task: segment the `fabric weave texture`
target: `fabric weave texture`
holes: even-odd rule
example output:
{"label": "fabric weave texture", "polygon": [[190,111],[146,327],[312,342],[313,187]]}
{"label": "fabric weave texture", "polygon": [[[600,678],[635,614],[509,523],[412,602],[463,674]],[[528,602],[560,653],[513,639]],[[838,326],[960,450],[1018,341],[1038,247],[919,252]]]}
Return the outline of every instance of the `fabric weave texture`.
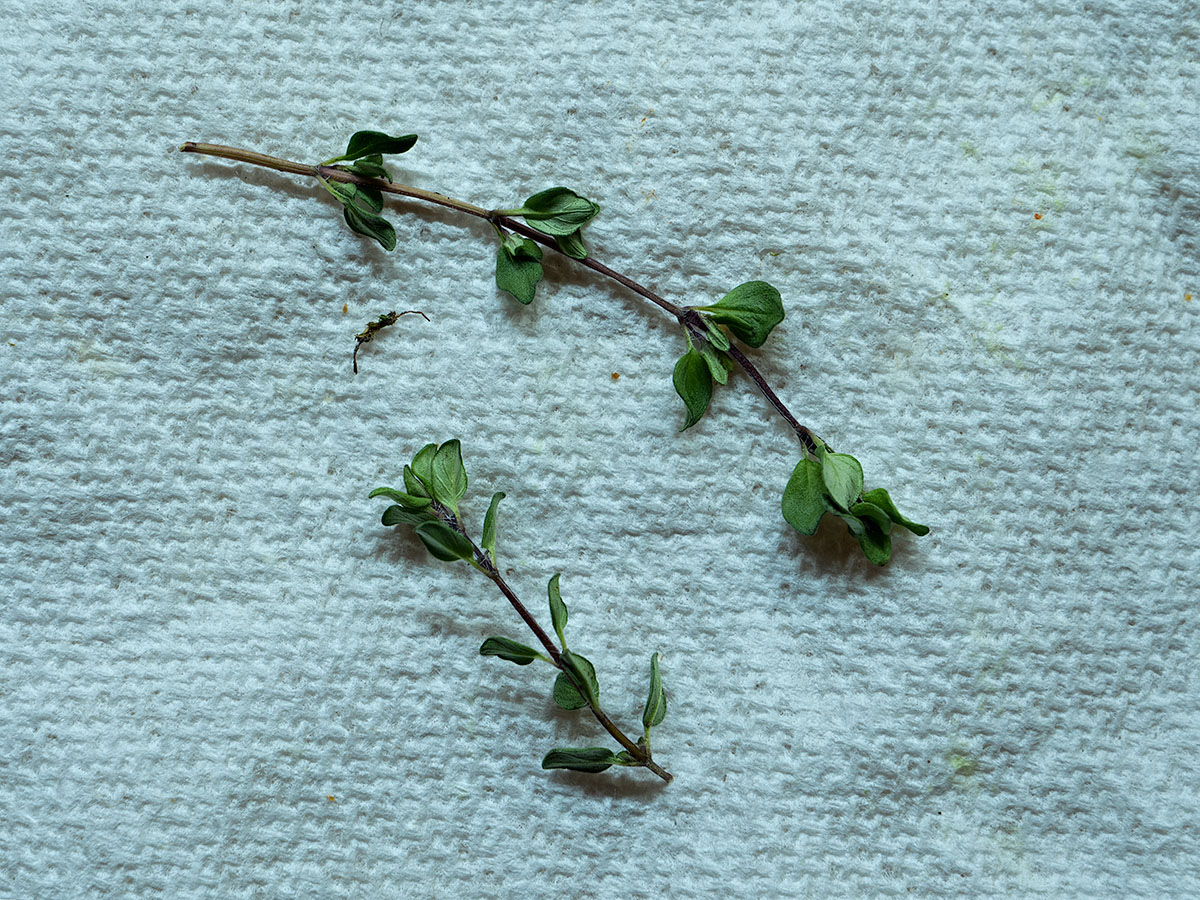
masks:
{"label": "fabric weave texture", "polygon": [[[1200,9],[1195,2],[570,3],[33,2],[2,15],[0,412],[0,897],[1193,897],[1200,894],[1197,662],[1200,220]],[[399,242],[392,255],[346,230],[335,202],[309,180],[176,152],[183,140],[225,143],[311,163],[335,155],[361,127],[421,136],[392,166],[398,180],[495,208],[564,184],[603,206],[586,234],[594,256],[681,304],[709,304],[738,283],[762,278],[782,291],[788,317],[753,358],[800,420],[849,454],[931,535],[898,537],[891,565],[873,568],[838,523],[803,539],[780,518],[780,493],[800,454],[794,438],[743,376],[717,391],[709,415],[688,432],[669,377],[685,342],[676,324],[626,290],[549,254],[537,302],[523,308],[495,290],[495,238],[485,223],[414,203],[389,203]],[[501,596],[474,571],[433,561],[412,537],[383,528],[369,489],[391,483],[423,442],[461,438],[472,486],[462,509],[478,530],[492,491],[504,490],[497,552],[514,588],[545,622],[546,580],[561,571],[573,646],[596,663],[607,709],[633,730],[641,713],[650,651],[660,651],[670,706],[653,746],[673,785],[633,770],[588,777],[540,770],[547,749],[605,743],[591,719],[552,707],[550,673],[476,655],[487,635],[529,639]],[[389,309],[419,309],[364,348],[352,376],[353,334]]]}

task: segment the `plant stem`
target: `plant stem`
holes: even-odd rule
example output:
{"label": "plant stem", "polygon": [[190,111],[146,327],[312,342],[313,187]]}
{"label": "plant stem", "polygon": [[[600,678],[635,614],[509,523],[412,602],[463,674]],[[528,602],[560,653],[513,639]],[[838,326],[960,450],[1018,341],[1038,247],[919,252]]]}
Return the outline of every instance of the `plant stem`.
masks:
{"label": "plant stem", "polygon": [[[540,626],[504,579],[490,558],[473,543],[478,567],[492,580],[547,651],[556,667],[574,684],[581,696],[586,698],[588,694],[576,680],[573,674],[562,662],[561,651]],[[668,783],[673,779],[672,775],[660,767],[650,758],[648,750],[644,750],[623,733],[598,704],[588,702],[589,709],[600,724],[625,750],[653,773]]]}
{"label": "plant stem", "polygon": [[[548,653],[554,666],[564,673],[582,697],[589,698],[589,692],[579,683],[570,669],[562,660],[562,652],[544,630],[506,582],[489,555],[481,549],[467,533],[459,518],[443,505],[435,500],[428,509],[470,543],[474,554],[473,566],[489,578],[499,589]],[[596,702],[588,700],[588,708],[604,729],[640,764],[668,783],[673,780],[673,776],[655,763],[650,756],[648,746],[644,749],[627,737]]]}
{"label": "plant stem", "polygon": [[[373,188],[382,192],[403,196],[442,206],[480,218],[524,236],[564,256],[553,238],[512,218],[484,208],[434,192],[363,176],[325,165],[311,166],[247,150],[221,145],[188,141],[181,145],[180,151],[229,159],[292,174],[303,175]],[[590,255],[582,259],[567,258],[613,280],[657,306],[675,318],[686,328],[692,329],[699,324],[698,336],[704,337],[704,328],[693,311],[670,302],[639,283],[601,263]],[[799,422],[769,385],[762,374],[737,346],[731,344],[728,354],[742,369],[772,406],[794,431],[808,453],[816,453],[815,435]]]}
{"label": "plant stem", "polygon": [[453,209],[484,219],[492,218],[489,211],[480,207],[433,192],[405,185],[395,184],[378,179],[368,178],[329,166],[319,165],[307,165],[255,152],[223,145],[194,142],[189,141],[180,146],[181,152],[193,153],[229,159],[291,174],[303,175],[374,188],[383,192],[405,196]]}

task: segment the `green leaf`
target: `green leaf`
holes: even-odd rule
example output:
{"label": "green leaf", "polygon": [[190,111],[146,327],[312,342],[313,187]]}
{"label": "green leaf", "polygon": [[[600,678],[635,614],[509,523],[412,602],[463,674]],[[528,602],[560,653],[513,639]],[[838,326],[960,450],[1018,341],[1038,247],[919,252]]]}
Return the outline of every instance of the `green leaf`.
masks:
{"label": "green leaf", "polygon": [[703,320],[706,327],[707,335],[709,342],[718,350],[727,352],[730,348],[730,341],[720,327],[706,317]]}
{"label": "green leaf", "polygon": [[576,259],[582,259],[587,257],[588,252],[582,238],[581,232],[577,230],[569,234],[563,235],[555,235],[555,241],[560,251],[569,257]]}
{"label": "green leaf", "polygon": [[481,646],[479,652],[483,656],[496,656],[519,665],[527,665],[537,659],[546,657],[532,648],[510,639],[504,637],[494,636],[486,639]]}
{"label": "green leaf", "polygon": [[353,232],[375,239],[386,251],[390,252],[395,249],[397,242],[395,231],[392,225],[385,219],[375,214],[364,214],[360,210],[345,206],[343,211],[345,221]]}
{"label": "green leaf", "polygon": [[576,683],[582,686],[583,692],[579,690],[565,671],[560,673],[556,679],[553,689],[553,700],[563,709],[577,709],[598,702],[599,688],[594,667],[586,658],[579,654],[565,650],[560,656],[565,669],[573,675]]}
{"label": "green leaf", "polygon": [[527,199],[522,207],[516,210],[504,210],[504,214],[522,216],[530,226],[548,235],[565,236],[574,233],[598,214],[601,209],[598,205],[564,187],[556,187],[538,193]]}
{"label": "green leaf", "polygon": [[437,450],[432,463],[432,487],[434,499],[458,514],[457,502],[466,494],[468,481],[461,455],[461,444],[457,438],[442,444]]}
{"label": "green leaf", "polygon": [[780,294],[774,287],[764,281],[751,281],[736,287],[715,304],[697,309],[707,313],[714,322],[727,325],[737,338],[752,347],[760,347],[767,339],[772,329],[783,320],[785,314]]}
{"label": "green leaf", "polygon": [[913,522],[901,514],[885,489],[877,488],[863,493],[864,501],[871,503],[883,510],[894,523],[898,524],[919,536],[927,535],[930,531],[927,526]]}
{"label": "green leaf", "polygon": [[850,507],[850,512],[866,524],[870,520],[884,534],[890,534],[893,523],[884,510],[875,504],[868,502],[859,502]]}
{"label": "green leaf", "polygon": [[839,453],[826,453],[822,455],[821,473],[826,489],[833,502],[839,509],[846,511],[858,500],[863,488],[863,474],[861,464],[851,455]]}
{"label": "green leaf", "polygon": [[403,472],[403,479],[407,493],[418,498],[428,498],[432,503],[432,496],[428,488],[419,478],[415,473],[410,465],[405,465]]}
{"label": "green leaf", "polygon": [[714,380],[723,385],[727,383],[729,370],[726,366],[716,350],[707,345],[702,347],[699,351],[707,366]]}
{"label": "green leaf", "polygon": [[862,533],[857,535],[858,542],[865,555],[870,562],[881,566],[887,563],[891,554],[891,540],[889,534],[882,530],[873,518],[862,518],[862,522],[864,527]]}
{"label": "green leaf", "polygon": [[413,134],[392,137],[379,131],[359,131],[352,135],[347,146],[346,153],[332,161],[355,160],[367,156],[383,154],[397,154],[406,152],[417,142],[418,136]]}
{"label": "green leaf", "polygon": [[389,252],[395,249],[396,237],[394,229],[390,223],[378,214],[382,208],[383,202],[381,193],[376,189],[322,179],[322,183],[343,205],[344,217],[349,227],[355,232],[375,239]]}
{"label": "green leaf", "polygon": [[361,159],[349,166],[338,166],[337,168],[366,177],[379,178],[391,183],[392,179],[388,170],[384,167],[382,155],[376,154]]}
{"label": "green leaf", "polygon": [[568,609],[561,597],[560,586],[560,573],[556,573],[550,580],[548,586],[549,605],[553,627],[565,651],[566,647],[564,632],[568,619]]}
{"label": "green leaf", "polygon": [[484,521],[481,543],[482,548],[491,556],[494,562],[495,554],[495,546],[497,534],[497,518],[499,502],[507,496],[504,492],[495,492],[492,497]]}
{"label": "green leaf", "polygon": [[553,700],[560,707],[567,710],[579,709],[587,705],[587,701],[574,686],[565,674],[561,673],[556,677],[553,688]]}
{"label": "green leaf", "polygon": [[444,561],[455,561],[460,559],[469,561],[473,559],[473,547],[468,539],[439,520],[428,520],[416,526],[415,533],[435,558]]}
{"label": "green leaf", "polygon": [[382,524],[386,526],[405,524],[415,525],[430,520],[431,514],[407,509],[398,505],[392,505],[385,509],[381,517]]}
{"label": "green leaf", "polygon": [[649,729],[660,724],[665,717],[667,708],[667,700],[663,690],[659,667],[659,653],[651,653],[651,669],[649,694],[645,706],[642,719],[644,728]]}
{"label": "green leaf", "polygon": [[[432,492],[433,478],[433,461],[438,448],[438,444],[430,443],[422,447],[413,458],[411,465],[412,472],[424,485],[429,496],[434,496]],[[418,493],[409,488],[410,493]],[[406,478],[406,487],[408,483]]]}
{"label": "green leaf", "polygon": [[369,495],[369,498],[384,496],[403,506],[413,510],[421,510],[432,502],[427,496],[418,496],[403,492],[387,487],[375,488]]}
{"label": "green leaf", "polygon": [[594,667],[591,662],[581,655],[565,649],[560,656],[564,664],[582,686],[590,701],[595,702],[599,699],[599,686]]}
{"label": "green leaf", "polygon": [[589,773],[600,773],[612,766],[622,763],[611,751],[601,747],[591,747],[589,748],[557,748],[547,753],[542,762],[542,769],[566,769]]}
{"label": "green leaf", "polygon": [[865,531],[865,525],[863,521],[857,517],[847,512],[842,511],[835,508],[830,504],[828,511],[838,518],[845,522],[850,533],[857,537],[861,536]]}
{"label": "green leaf", "polygon": [[783,517],[794,529],[803,534],[810,535],[815,533],[821,519],[828,509],[821,465],[818,461],[805,457],[796,465],[783,493],[782,502]]}
{"label": "green leaf", "polygon": [[713,389],[712,378],[709,365],[699,352],[690,347],[676,363],[673,373],[673,383],[676,391],[686,405],[688,415],[682,430],[686,430],[698,422],[704,415],[711,400]]}
{"label": "green leaf", "polygon": [[520,302],[527,305],[533,301],[537,283],[543,278],[543,269],[540,261],[543,255],[541,248],[534,241],[524,238],[516,237],[518,243],[513,248],[507,238],[497,251],[496,266],[496,283],[499,288],[507,292]]}

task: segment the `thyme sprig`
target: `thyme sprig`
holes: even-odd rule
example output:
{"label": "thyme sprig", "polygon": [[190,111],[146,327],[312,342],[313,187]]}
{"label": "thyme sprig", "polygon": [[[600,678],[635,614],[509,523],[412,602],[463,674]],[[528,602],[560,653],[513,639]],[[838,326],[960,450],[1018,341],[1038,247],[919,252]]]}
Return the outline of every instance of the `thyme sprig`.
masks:
{"label": "thyme sprig", "polygon": [[383,525],[409,525],[434,558],[449,562],[464,561],[493,582],[541,644],[544,653],[512,639],[498,636],[488,637],[479,648],[480,655],[497,657],[523,666],[540,660],[559,671],[552,687],[552,699],[562,709],[573,710],[587,708],[600,725],[622,748],[615,752],[605,747],[555,748],[544,756],[541,767],[599,773],[613,766],[645,768],[668,783],[673,777],[653,760],[650,742],[651,729],[662,723],[667,707],[657,653],[651,654],[650,688],[643,714],[643,734],[635,742],[618,727],[601,706],[599,682],[593,664],[579,652],[568,649],[565,635],[569,612],[561,594],[559,573],[549,579],[548,598],[551,620],[557,643],[550,637],[504,579],[496,563],[499,503],[507,496],[502,492],[494,492],[484,518],[481,538],[477,544],[467,532],[459,506],[468,489],[468,478],[462,459],[460,441],[456,439],[440,444],[425,444],[403,470],[404,491],[384,486],[371,491],[370,498],[382,496],[394,502],[382,512]]}
{"label": "thyme sprig", "polygon": [[352,136],[344,153],[316,165],[307,165],[223,145],[188,142],[180,150],[238,161],[314,178],[342,204],[345,221],[354,232],[373,238],[388,252],[396,247],[395,229],[382,214],[384,193],[398,195],[449,208],[490,222],[499,240],[495,274],[497,286],[524,304],[532,303],[543,276],[543,247],[557,252],[629,289],[678,320],[686,347],[674,368],[671,379],[686,408],[685,430],[697,424],[708,410],[715,385],[724,385],[735,368],[743,371],[792,430],[800,443],[801,456],[781,496],[783,518],[800,533],[812,535],[826,514],[842,520],[870,561],[883,566],[892,554],[891,531],[896,524],[922,536],[930,529],[901,515],[886,489],[865,489],[861,463],[849,454],[838,453],[793,415],[738,344],[759,348],[785,316],[780,292],[764,281],[752,281],[736,286],[711,305],[679,306],[591,257],[581,232],[600,212],[600,206],[565,187],[554,187],[535,194],[516,207],[489,209],[423,189],[395,183],[383,162],[383,155],[407,152],[417,141],[416,135],[391,136],[377,131],[358,131]]}

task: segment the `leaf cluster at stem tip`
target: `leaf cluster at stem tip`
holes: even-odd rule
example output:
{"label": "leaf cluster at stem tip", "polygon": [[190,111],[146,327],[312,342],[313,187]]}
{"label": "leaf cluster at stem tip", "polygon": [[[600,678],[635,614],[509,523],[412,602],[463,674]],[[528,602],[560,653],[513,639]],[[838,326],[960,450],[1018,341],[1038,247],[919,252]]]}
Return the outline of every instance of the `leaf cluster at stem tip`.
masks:
{"label": "leaf cluster at stem tip", "polygon": [[[445,561],[464,560],[479,568],[473,543],[460,529],[458,519],[458,502],[466,494],[468,479],[462,459],[460,442],[456,439],[439,445],[430,443],[422,447],[403,470],[404,490],[387,487],[375,488],[369,497],[385,496],[395,502],[382,513],[381,522],[385,525],[412,525],[416,535],[435,558]],[[493,507],[497,504],[502,494],[493,499]],[[495,513],[493,508],[493,530]]]}
{"label": "leaf cluster at stem tip", "polygon": [[864,491],[863,470],[858,460],[848,454],[831,452],[822,442],[816,440],[816,455],[803,457],[796,466],[785,488],[782,499],[782,510],[785,520],[800,533],[808,535],[814,534],[822,518],[828,513],[844,521],[850,533],[855,536],[868,560],[879,565],[885,564],[891,556],[891,534],[893,525],[900,525],[920,537],[929,533],[928,527],[909,520],[900,513],[887,490],[880,488]]}

